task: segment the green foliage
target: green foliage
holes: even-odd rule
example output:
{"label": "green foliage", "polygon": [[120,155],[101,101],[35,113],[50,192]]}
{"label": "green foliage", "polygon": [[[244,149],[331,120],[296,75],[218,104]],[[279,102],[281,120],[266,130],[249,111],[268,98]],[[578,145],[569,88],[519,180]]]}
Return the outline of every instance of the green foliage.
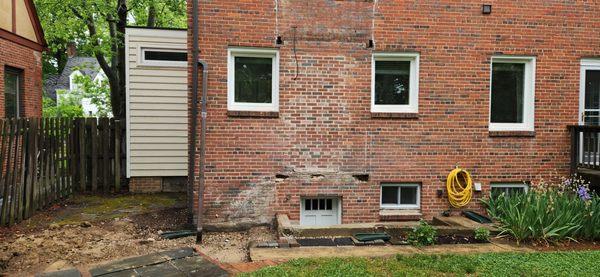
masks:
{"label": "green foliage", "polygon": [[73,91],[70,93],[78,95],[81,99],[86,98],[90,99],[92,104],[98,107],[98,113],[94,116],[103,117],[111,116],[111,111],[112,111],[110,99],[110,90],[108,82],[106,79],[103,79],[97,82],[96,82],[89,76],[80,76],[75,76],[74,81],[77,86],[77,91]]}
{"label": "green foliage", "polygon": [[501,234],[505,234],[514,238],[519,242],[525,240],[538,240],[548,242],[570,239],[600,239],[600,200],[598,196],[593,196],[589,199],[585,200],[570,189],[551,188],[542,188],[526,194],[506,196],[502,195],[482,201],[487,206],[488,214],[500,223]]}
{"label": "green foliage", "polygon": [[421,220],[418,227],[414,227],[412,231],[408,236],[408,242],[413,245],[420,246],[432,245],[435,244],[435,240],[437,236],[437,230],[432,226],[424,220]]}
{"label": "green foliage", "polygon": [[63,102],[62,100],[60,105],[57,105],[56,101],[50,97],[44,96],[43,99],[43,117],[62,117],[69,118],[82,117],[84,113],[80,103],[77,98],[66,97]]}
{"label": "green foliage", "polygon": [[474,230],[474,238],[479,241],[484,242],[485,242],[489,241],[490,237],[490,230],[486,228],[482,227],[479,227]]}
{"label": "green foliage", "polygon": [[394,258],[335,258],[301,259],[295,260],[273,267],[267,267],[252,273],[242,274],[242,276],[378,276],[519,276],[596,276],[599,269],[597,262],[600,258],[600,251],[583,251],[579,252],[550,252],[528,253],[491,253],[475,255],[415,255],[405,256],[399,255]]}

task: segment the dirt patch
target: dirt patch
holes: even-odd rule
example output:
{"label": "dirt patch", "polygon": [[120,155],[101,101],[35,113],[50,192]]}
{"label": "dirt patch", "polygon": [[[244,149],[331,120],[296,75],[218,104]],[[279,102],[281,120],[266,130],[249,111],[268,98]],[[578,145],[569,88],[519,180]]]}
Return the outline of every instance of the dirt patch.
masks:
{"label": "dirt patch", "polygon": [[239,263],[249,261],[248,244],[252,241],[264,242],[265,241],[272,241],[278,239],[274,231],[268,227],[255,227],[248,231],[238,232],[212,232],[204,234],[203,243],[200,247],[200,251],[214,259],[224,263]]}
{"label": "dirt patch", "polygon": [[436,244],[468,244],[485,243],[489,243],[486,241],[480,241],[475,239],[474,236],[467,236],[459,235],[453,234],[455,235],[444,235],[438,236],[436,240]]}
{"label": "dirt patch", "polygon": [[[159,251],[195,245],[196,236],[170,240],[162,239],[159,234],[163,231],[190,229],[187,225],[188,214],[185,208],[185,195],[177,194],[156,194],[148,195],[78,196],[70,200],[58,204],[11,228],[0,228],[0,273],[26,275],[48,270],[55,270],[74,266],[81,267],[130,256],[144,255]],[[222,262],[247,262],[247,245],[250,240],[273,239],[275,233],[267,228],[257,228],[246,232],[224,233],[207,233],[202,248],[204,253]]]}

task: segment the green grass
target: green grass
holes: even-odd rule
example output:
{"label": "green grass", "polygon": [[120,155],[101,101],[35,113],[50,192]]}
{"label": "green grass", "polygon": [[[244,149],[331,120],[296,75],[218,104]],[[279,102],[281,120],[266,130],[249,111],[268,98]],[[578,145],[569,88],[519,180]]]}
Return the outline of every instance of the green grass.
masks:
{"label": "green grass", "polygon": [[298,259],[277,266],[265,268],[242,276],[463,276],[467,275],[478,276],[597,276],[600,271],[600,251],[584,251],[580,252],[548,252],[526,253],[495,253],[475,255],[429,255],[397,256],[393,258],[338,258],[316,259]]}

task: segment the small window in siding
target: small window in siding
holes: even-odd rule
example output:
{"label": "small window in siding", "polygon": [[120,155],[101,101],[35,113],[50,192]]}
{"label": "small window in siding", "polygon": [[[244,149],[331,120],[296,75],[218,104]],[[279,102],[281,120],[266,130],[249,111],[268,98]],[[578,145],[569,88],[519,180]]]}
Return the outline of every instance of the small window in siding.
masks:
{"label": "small window in siding", "polygon": [[160,66],[187,66],[187,50],[171,49],[163,49],[143,48],[141,52],[142,58],[141,65]]}

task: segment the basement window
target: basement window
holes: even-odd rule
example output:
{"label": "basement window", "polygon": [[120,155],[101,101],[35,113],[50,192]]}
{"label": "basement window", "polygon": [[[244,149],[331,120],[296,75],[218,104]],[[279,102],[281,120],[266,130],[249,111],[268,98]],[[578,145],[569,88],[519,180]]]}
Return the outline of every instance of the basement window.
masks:
{"label": "basement window", "polygon": [[418,113],[419,70],[419,54],[411,53],[377,53],[373,54],[372,67],[372,96],[371,111],[378,113]]}
{"label": "basement window", "polygon": [[518,57],[502,56],[492,58],[491,71],[490,122],[489,127],[490,131],[534,131],[534,100],[535,78],[535,58],[531,57]]}
{"label": "basement window", "polygon": [[271,49],[241,48],[230,48],[228,51],[228,110],[233,111],[277,112],[279,99],[279,54],[277,50]]}
{"label": "basement window", "polygon": [[420,205],[420,184],[381,184],[381,208],[386,209],[419,209]]}
{"label": "basement window", "polygon": [[141,48],[140,54],[141,58],[140,64],[148,66],[161,66],[174,67],[187,66],[187,50],[183,49],[172,49],[150,48]]}
{"label": "basement window", "polygon": [[513,195],[525,193],[527,193],[529,189],[529,185],[522,183],[492,183],[491,186],[491,197],[494,198],[499,196],[504,193],[504,194],[508,196]]}

